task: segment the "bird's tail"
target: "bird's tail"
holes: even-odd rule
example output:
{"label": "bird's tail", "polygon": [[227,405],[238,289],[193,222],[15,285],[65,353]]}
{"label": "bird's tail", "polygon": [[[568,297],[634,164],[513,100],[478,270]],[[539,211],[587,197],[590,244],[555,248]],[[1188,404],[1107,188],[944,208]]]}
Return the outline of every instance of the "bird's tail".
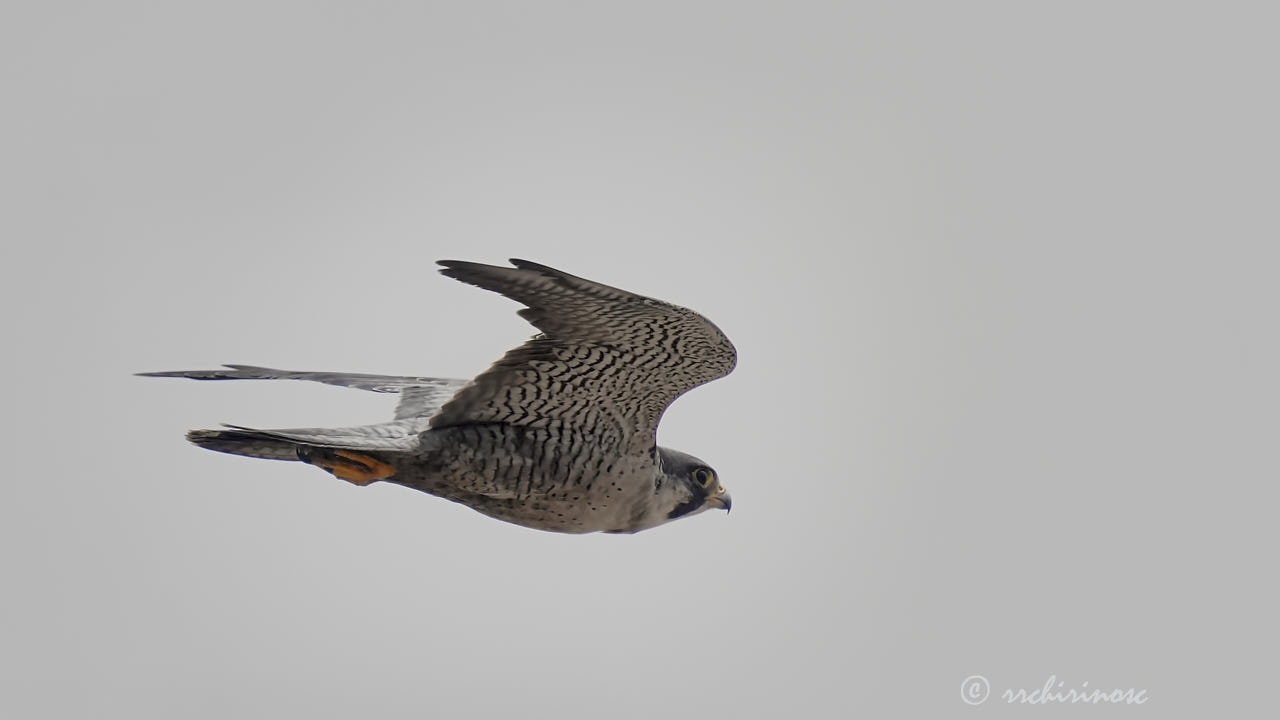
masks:
{"label": "bird's tail", "polygon": [[388,478],[395,474],[397,459],[404,453],[405,445],[411,441],[407,437],[377,438],[350,435],[350,429],[290,431],[261,430],[228,425],[226,430],[192,430],[187,435],[187,439],[198,446],[219,452],[256,458],[303,462],[321,467],[338,477],[360,485]]}
{"label": "bird's tail", "polygon": [[272,437],[255,431],[241,430],[192,430],[186,436],[187,440],[200,447],[219,452],[256,458],[290,461],[298,461],[298,442]]}

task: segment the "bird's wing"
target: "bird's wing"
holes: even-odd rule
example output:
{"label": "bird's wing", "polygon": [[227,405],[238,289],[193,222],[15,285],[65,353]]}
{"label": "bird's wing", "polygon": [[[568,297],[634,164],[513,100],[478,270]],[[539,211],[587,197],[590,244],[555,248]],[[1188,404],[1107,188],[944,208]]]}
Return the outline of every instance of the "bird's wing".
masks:
{"label": "bird's wing", "polygon": [[176,377],[203,380],[274,379],[304,380],[383,393],[397,393],[401,395],[395,414],[395,420],[431,416],[468,381],[457,379],[330,372],[292,371],[246,365],[227,364],[223,369],[171,371],[138,373],[148,377]]}
{"label": "bird's wing", "polygon": [[687,390],[727,375],[736,364],[736,350],[722,332],[706,318],[688,309],[600,284],[531,262],[513,259],[511,268],[456,261],[441,261],[443,275],[502,294],[525,305],[518,313],[543,333],[509,352],[455,395],[430,421],[433,428],[482,423],[548,427],[569,425],[591,434],[599,442],[629,454],[653,451],[657,424],[668,405]]}
{"label": "bird's wing", "polygon": [[395,420],[401,420],[416,418],[428,418],[436,414],[468,381],[458,379],[428,379],[432,382],[404,387],[400,393],[400,399],[395,411]]}

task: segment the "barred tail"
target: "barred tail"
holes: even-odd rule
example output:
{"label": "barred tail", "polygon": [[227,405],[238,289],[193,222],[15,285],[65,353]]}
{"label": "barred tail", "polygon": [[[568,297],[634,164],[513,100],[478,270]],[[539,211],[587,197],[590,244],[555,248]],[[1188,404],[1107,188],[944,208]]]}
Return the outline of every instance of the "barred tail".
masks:
{"label": "barred tail", "polygon": [[360,486],[392,477],[397,471],[394,458],[403,453],[385,447],[378,449],[368,447],[369,442],[351,444],[355,438],[340,436],[316,441],[297,439],[282,435],[279,431],[267,431],[232,427],[226,430],[195,430],[188,433],[187,438],[196,445],[219,452],[256,458],[302,462],[317,466],[342,479]]}
{"label": "barred tail", "polygon": [[186,435],[187,440],[200,447],[219,452],[256,458],[289,461],[300,461],[298,451],[300,444],[279,438],[267,436],[250,431],[234,430],[192,430]]}

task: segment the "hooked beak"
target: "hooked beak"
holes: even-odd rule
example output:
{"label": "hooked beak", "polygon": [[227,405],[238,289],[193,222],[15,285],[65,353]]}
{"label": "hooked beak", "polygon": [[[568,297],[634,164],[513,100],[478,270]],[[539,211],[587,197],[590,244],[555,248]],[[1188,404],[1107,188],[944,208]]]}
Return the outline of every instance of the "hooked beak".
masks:
{"label": "hooked beak", "polygon": [[710,506],[725,510],[728,513],[731,509],[732,502],[730,495],[722,489],[721,492],[713,496],[709,497],[707,501]]}

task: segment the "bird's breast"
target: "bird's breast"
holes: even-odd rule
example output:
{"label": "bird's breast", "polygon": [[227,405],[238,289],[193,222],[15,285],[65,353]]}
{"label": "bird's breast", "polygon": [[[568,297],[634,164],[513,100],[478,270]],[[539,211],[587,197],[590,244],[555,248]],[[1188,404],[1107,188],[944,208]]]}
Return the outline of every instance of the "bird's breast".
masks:
{"label": "bird's breast", "polygon": [[437,428],[424,433],[417,458],[394,481],[455,501],[493,517],[529,527],[564,532],[627,531],[642,516],[647,515],[653,498],[656,468],[651,457],[623,456],[593,442],[591,436],[566,430],[492,424]]}

